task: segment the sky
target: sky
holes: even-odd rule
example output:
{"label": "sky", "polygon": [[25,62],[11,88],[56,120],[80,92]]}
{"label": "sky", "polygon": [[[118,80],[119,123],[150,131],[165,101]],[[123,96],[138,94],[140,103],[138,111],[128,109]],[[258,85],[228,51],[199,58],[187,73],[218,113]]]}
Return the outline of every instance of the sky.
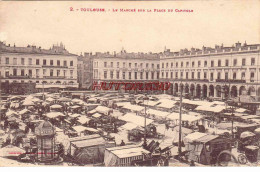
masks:
{"label": "sky", "polygon": [[[49,49],[54,44],[62,42],[69,52],[79,54],[82,52],[108,52],[120,51],[123,47],[128,52],[160,52],[164,50],[165,46],[173,51],[177,51],[184,48],[200,48],[204,45],[213,47],[217,44],[224,44],[224,46],[231,46],[238,41],[250,44],[260,43],[260,0],[236,1],[211,1],[200,0],[196,1],[170,1],[156,2],[152,1],[140,2],[127,2],[109,1],[105,2],[77,1],[72,2],[66,1],[50,2],[52,1],[26,1],[22,2],[0,1],[0,40],[12,45],[21,46],[34,45]],[[185,9],[193,10],[193,13],[183,12],[112,12],[115,9],[149,9],[153,11],[155,9]],[[70,11],[70,6],[74,9],[87,8],[104,8],[107,12],[96,12]]]}

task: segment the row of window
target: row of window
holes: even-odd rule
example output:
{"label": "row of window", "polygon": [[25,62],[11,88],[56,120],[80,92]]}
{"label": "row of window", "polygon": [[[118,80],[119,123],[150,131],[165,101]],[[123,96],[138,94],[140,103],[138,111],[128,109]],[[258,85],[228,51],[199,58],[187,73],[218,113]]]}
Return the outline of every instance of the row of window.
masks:
{"label": "row of window", "polygon": [[[142,62],[141,64],[140,62],[139,66],[138,63],[133,63],[135,68],[142,68],[144,67]],[[123,62],[123,67],[127,67],[132,68],[132,63],[128,63],[128,66],[126,66],[126,62]],[[110,62],[110,66],[109,67],[114,67],[114,62]],[[107,62],[104,62],[104,67],[108,67],[108,64]],[[117,62],[116,65],[117,68],[119,68],[120,64],[120,62]],[[145,67],[148,68],[150,67],[149,63],[146,63]],[[155,68],[155,66],[152,62],[151,67],[151,68]],[[96,61],[96,65],[94,64],[95,66],[93,67],[98,67],[98,63]],[[158,65],[157,63],[157,69],[161,68],[160,67],[159,63]]]}
{"label": "row of window", "polygon": [[[197,72],[197,77],[196,79],[207,79],[207,72],[204,72],[203,74],[203,78],[201,78],[201,72]],[[173,79],[173,72],[169,72],[165,72],[165,78],[166,78],[170,78]],[[255,74],[256,73],[252,72],[250,74],[250,80],[254,80],[255,76]],[[242,72],[241,75],[241,79],[240,77],[239,79],[244,80],[245,78],[245,72]],[[236,80],[237,79],[237,73],[235,72],[233,73],[233,77],[232,79]],[[210,80],[213,81],[214,79],[214,73],[210,73]],[[226,80],[230,79],[228,77],[229,73],[227,71],[225,74],[225,80]],[[192,72],[191,75],[191,79],[195,79],[195,73],[196,72]],[[217,77],[217,79],[221,79],[221,74],[222,73],[218,72]],[[178,72],[175,72],[175,79],[177,79],[179,74]],[[186,72],[186,79],[189,79],[189,72]],[[183,72],[180,72],[180,78],[183,78]],[[162,78],[164,78],[164,72],[161,73]],[[170,73],[170,77],[169,77],[169,73]]]}
{"label": "row of window", "polygon": [[[245,66],[246,64],[246,60],[244,57],[242,60],[242,66]],[[251,58],[251,65],[255,65],[255,58]],[[237,66],[238,65],[237,63],[237,59],[234,59],[233,62],[233,66]],[[220,60],[218,60],[218,65],[216,66],[221,67],[222,65],[222,61]],[[229,66],[229,60],[227,59],[225,61],[225,65],[223,66]],[[204,63],[204,67],[207,67],[208,65],[208,61],[205,60]],[[198,67],[202,67],[201,61],[198,61],[197,66]],[[213,59],[210,66],[213,67],[215,66],[214,61]],[[195,67],[195,62],[193,61],[191,65],[191,67]],[[175,67],[178,67],[179,67],[179,63],[177,61],[175,64]],[[184,62],[180,62],[180,67],[182,67],[184,66]],[[169,67],[169,63],[166,63],[165,64],[167,69]],[[174,66],[173,62],[170,63],[171,64],[171,68],[173,68]],[[189,67],[189,62],[186,62],[186,67]],[[165,67],[163,62],[161,65],[162,69],[163,68]]]}
{"label": "row of window", "polygon": [[[71,81],[68,82],[68,84],[65,80],[64,82],[59,81],[53,82],[54,81],[46,82],[48,81],[43,81],[40,83],[45,84],[65,84],[63,85],[71,84],[75,84],[75,82]],[[18,81],[14,80],[13,83],[18,83]],[[25,81],[23,80],[21,80],[21,83],[25,83]],[[28,81],[28,83],[33,83],[33,81]],[[39,81],[35,81],[35,83],[39,83],[41,82]],[[5,82],[9,82],[7,79]]]}
{"label": "row of window", "polygon": [[[10,60],[9,57],[6,57],[5,60],[5,64],[10,64]],[[18,63],[18,62],[17,58],[13,58],[13,65],[17,65]],[[21,58],[20,64],[23,65],[25,65],[25,58]],[[32,58],[28,58],[28,64],[31,65],[32,65]],[[47,60],[45,59],[43,59],[42,65],[47,65]],[[36,65],[41,65],[40,63],[40,59],[36,59]],[[50,61],[49,65],[53,66],[54,64],[54,60],[50,60]],[[59,60],[57,60],[57,66],[61,66],[61,61]],[[67,66],[67,61],[63,61],[63,66]],[[73,66],[73,61],[70,61],[70,66]],[[1,57],[0,59],[0,65],[1,63]]]}
{"label": "row of window", "polygon": [[[138,74],[137,72],[134,72],[134,78],[132,78],[132,72],[128,72],[128,79],[138,79]],[[149,79],[149,72],[145,72],[145,78],[144,78],[143,74],[144,76],[143,72],[140,72],[140,77],[139,79]],[[158,72],[156,72],[156,78],[155,77],[155,76],[154,72],[151,72],[151,79],[155,79],[159,79],[159,77],[160,73]],[[109,79],[114,79],[114,72],[112,71],[110,71],[110,77]],[[108,79],[108,73],[107,71],[104,71],[104,79]],[[122,72],[122,79],[126,79],[126,72]],[[120,77],[120,72],[116,72],[116,79],[119,79]]]}
{"label": "row of window", "polygon": [[[32,77],[32,73],[33,73],[31,69],[28,70],[28,74],[25,74],[25,70],[23,69],[21,69],[19,77],[20,76],[27,76]],[[63,75],[61,73],[62,71],[61,70],[57,70],[56,73],[55,77],[56,76],[64,76],[65,77],[67,73],[67,71],[65,70],[63,70]],[[18,76],[18,74],[17,69],[13,69],[13,73],[12,76]],[[36,77],[39,78],[40,76],[40,70],[38,69],[36,69]],[[53,69],[50,69],[49,77],[50,76],[54,76],[54,72]],[[47,70],[45,69],[43,69],[43,76],[46,76],[47,74]],[[5,73],[5,77],[9,77],[10,76],[9,71],[6,71]],[[70,70],[70,76],[72,79],[73,75],[73,70]]]}

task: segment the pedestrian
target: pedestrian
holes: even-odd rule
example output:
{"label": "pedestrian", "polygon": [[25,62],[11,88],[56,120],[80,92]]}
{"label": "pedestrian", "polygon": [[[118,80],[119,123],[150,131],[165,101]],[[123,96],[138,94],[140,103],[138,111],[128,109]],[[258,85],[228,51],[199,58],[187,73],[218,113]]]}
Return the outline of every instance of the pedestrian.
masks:
{"label": "pedestrian", "polygon": [[195,166],[195,162],[192,160],[191,160],[190,164],[191,168],[193,166]]}
{"label": "pedestrian", "polygon": [[120,146],[125,146],[125,143],[122,139],[121,142]]}

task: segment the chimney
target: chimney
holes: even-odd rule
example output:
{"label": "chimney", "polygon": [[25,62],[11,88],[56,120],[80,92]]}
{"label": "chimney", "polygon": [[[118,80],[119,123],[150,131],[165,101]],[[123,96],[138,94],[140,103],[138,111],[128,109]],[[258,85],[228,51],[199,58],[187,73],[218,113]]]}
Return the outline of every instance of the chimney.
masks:
{"label": "chimney", "polygon": [[241,47],[241,43],[238,42],[235,44],[236,48],[240,48]]}

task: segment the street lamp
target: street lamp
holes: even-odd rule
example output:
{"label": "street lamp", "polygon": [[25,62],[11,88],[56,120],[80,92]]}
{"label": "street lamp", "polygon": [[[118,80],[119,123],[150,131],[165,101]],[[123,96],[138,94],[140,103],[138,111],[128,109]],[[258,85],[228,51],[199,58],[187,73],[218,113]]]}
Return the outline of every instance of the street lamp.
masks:
{"label": "street lamp", "polygon": [[179,119],[179,136],[178,151],[179,155],[181,155],[182,150],[181,147],[182,146],[181,142],[182,144],[181,139],[181,133],[182,125],[181,127],[182,123],[182,96],[183,90],[181,87],[180,90],[181,91],[180,94],[180,104]]}
{"label": "street lamp", "polygon": [[[146,115],[147,117],[146,110],[146,106],[144,102],[145,109],[145,113],[144,124],[144,140],[143,147],[146,148],[147,146],[146,133]],[[144,98],[143,99],[143,103],[146,99],[148,102],[149,98],[146,96],[148,95],[146,93]]]}

